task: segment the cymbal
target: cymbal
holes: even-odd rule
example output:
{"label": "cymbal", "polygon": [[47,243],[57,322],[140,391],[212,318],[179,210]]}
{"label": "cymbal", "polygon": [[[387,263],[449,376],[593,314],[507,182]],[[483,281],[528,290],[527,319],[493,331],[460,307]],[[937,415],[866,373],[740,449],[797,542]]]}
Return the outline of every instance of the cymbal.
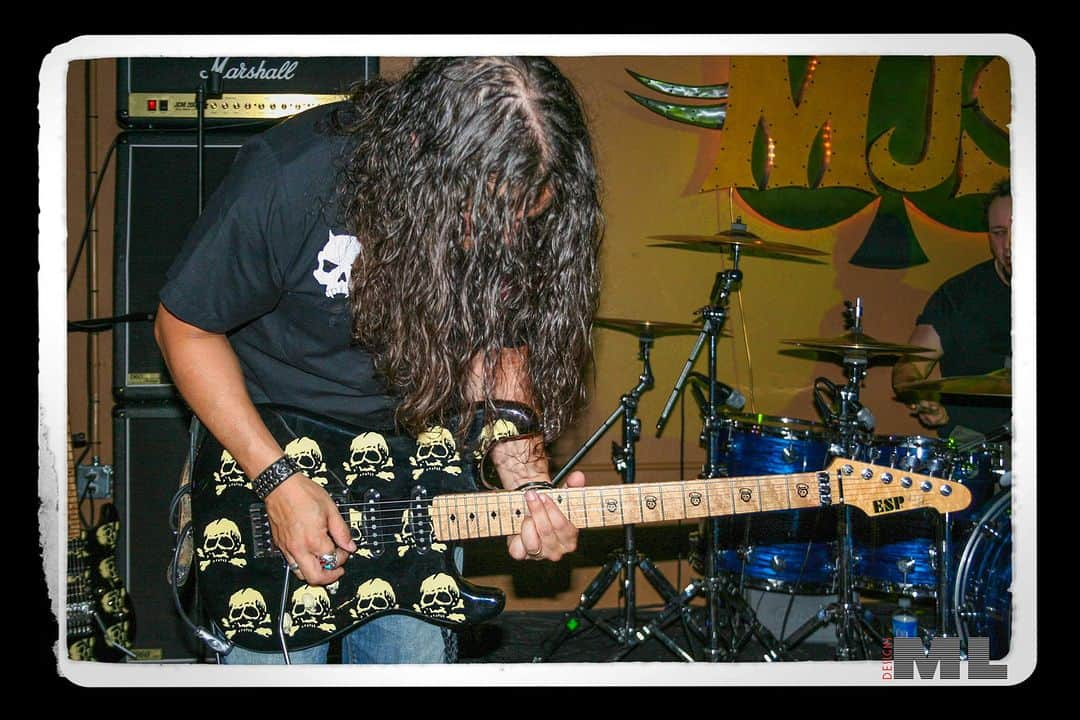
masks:
{"label": "cymbal", "polygon": [[596,317],[593,324],[599,327],[629,333],[637,336],[658,337],[670,335],[697,334],[701,332],[702,326],[698,324],[675,323],[669,322],[628,319],[601,317]]}
{"label": "cymbal", "polygon": [[780,340],[785,343],[828,352],[862,352],[875,355],[903,355],[933,352],[931,348],[892,343],[878,340],[866,334],[850,332],[841,336],[830,338],[801,338]]}
{"label": "cymbal", "polygon": [[934,392],[944,394],[1007,397],[1012,396],[1011,370],[1007,368],[982,375],[944,377],[939,379],[911,382],[896,386],[897,392]]}
{"label": "cymbal", "polygon": [[650,236],[651,238],[673,244],[695,246],[699,249],[721,251],[727,246],[734,246],[766,252],[780,254],[815,256],[823,256],[829,253],[807,247],[765,240],[748,231],[734,230],[729,230],[710,235],[662,235]]}

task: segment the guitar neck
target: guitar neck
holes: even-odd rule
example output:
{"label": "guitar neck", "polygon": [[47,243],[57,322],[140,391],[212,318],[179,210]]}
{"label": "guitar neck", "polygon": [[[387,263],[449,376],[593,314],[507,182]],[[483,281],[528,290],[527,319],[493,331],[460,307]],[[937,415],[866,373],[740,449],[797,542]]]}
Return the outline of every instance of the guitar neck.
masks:
{"label": "guitar neck", "polygon": [[[577,528],[594,528],[783,510],[815,508],[824,504],[819,489],[818,471],[795,474],[703,479],[643,484],[633,484],[542,490],[537,492],[550,498]],[[451,541],[517,534],[529,512],[522,492],[491,492],[441,495],[433,499],[430,512],[434,535],[438,540]]]}
{"label": "guitar neck", "polygon": [[75,463],[73,451],[72,438],[69,421],[67,436],[68,498],[68,539],[73,540],[78,538],[82,535],[78,506]]}

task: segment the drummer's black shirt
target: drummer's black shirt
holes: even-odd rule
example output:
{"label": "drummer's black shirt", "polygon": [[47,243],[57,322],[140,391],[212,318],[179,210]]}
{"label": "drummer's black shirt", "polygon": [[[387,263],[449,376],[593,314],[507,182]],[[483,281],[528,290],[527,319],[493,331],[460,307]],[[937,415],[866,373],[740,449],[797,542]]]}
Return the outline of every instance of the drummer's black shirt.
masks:
{"label": "drummer's black shirt", "polygon": [[[931,295],[916,323],[933,326],[941,340],[943,353],[939,366],[943,377],[980,375],[1011,366],[1011,303],[1010,288],[1002,282],[995,269],[993,260],[989,260],[949,279]],[[1005,398],[946,395],[942,400],[949,414],[949,422],[938,430],[941,436],[946,438],[958,424],[985,434],[1008,423],[1011,416],[1011,401]]]}

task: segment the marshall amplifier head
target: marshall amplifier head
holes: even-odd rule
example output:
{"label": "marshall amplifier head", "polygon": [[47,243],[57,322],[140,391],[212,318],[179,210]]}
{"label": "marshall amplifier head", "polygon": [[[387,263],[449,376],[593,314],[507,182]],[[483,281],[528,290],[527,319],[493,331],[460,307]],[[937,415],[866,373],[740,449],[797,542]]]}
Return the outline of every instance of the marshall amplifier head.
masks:
{"label": "marshall amplifier head", "polygon": [[220,96],[206,98],[204,116],[205,126],[245,124],[261,121],[270,122],[315,106],[339,100],[347,96],[352,83],[378,76],[378,57],[246,57],[178,58],[147,57],[119,59],[117,63],[117,85],[118,118],[121,125],[130,128],[172,128],[195,127],[197,120],[196,96],[199,88],[210,86],[211,72],[221,73]]}

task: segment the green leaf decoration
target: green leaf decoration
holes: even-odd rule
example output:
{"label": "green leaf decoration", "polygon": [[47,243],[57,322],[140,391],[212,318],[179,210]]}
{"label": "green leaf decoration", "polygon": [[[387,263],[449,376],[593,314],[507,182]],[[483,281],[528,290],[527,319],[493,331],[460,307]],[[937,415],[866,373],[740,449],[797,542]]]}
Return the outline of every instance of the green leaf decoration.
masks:
{"label": "green leaf decoration", "polygon": [[803,92],[812,56],[789,56],[788,61],[789,79],[790,85],[791,97],[796,107],[801,104]]}
{"label": "green leaf decoration", "polygon": [[851,264],[862,267],[882,269],[900,269],[927,263],[928,259],[917,240],[906,212],[903,194],[889,190],[881,194],[881,202],[865,238],[850,260]]}
{"label": "green leaf decoration", "polygon": [[722,129],[726,117],[727,109],[727,103],[692,106],[674,104],[655,100],[627,92],[629,96],[637,102],[651,111],[668,119],[709,129]]}
{"label": "green leaf decoration", "polygon": [[647,87],[658,92],[672,96],[699,99],[723,99],[728,97],[728,85],[724,84],[700,86],[677,84],[650,78],[626,68],[628,74]]}
{"label": "green leaf decoration", "polygon": [[872,202],[878,196],[858,189],[848,188],[825,188],[813,189],[794,187],[785,187],[761,191],[754,188],[737,188],[739,195],[755,212],[784,227],[801,230],[816,230],[836,224],[856,214]]}

